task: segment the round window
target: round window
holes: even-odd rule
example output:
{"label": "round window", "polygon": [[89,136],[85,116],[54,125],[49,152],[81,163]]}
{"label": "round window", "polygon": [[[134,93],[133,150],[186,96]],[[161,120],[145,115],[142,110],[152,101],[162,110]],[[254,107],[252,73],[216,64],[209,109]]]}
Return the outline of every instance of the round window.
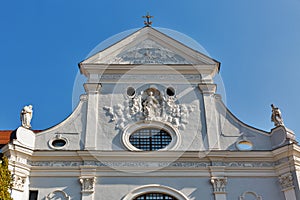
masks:
{"label": "round window", "polygon": [[166,91],[167,95],[170,96],[174,96],[175,94],[175,89],[171,87],[168,87]]}
{"label": "round window", "polygon": [[153,128],[144,128],[136,131],[132,134],[131,134],[129,138],[129,142],[135,147],[138,149],[145,151],[153,151],[165,148],[167,146],[171,143],[172,139],[171,135],[167,132],[161,129]]}
{"label": "round window", "polygon": [[127,95],[130,97],[134,97],[135,93],[135,89],[133,87],[129,87],[128,89],[127,87]]}
{"label": "round window", "polygon": [[244,140],[237,142],[237,144],[236,145],[239,150],[252,150],[253,146],[253,144],[249,141]]}
{"label": "round window", "polygon": [[52,146],[58,148],[60,148],[66,145],[66,141],[62,139],[57,139],[53,141],[52,142]]}
{"label": "round window", "polygon": [[68,139],[64,137],[63,137],[60,135],[56,135],[56,136],[48,141],[48,146],[49,144],[50,148],[55,149],[61,149],[65,148],[68,144]]}
{"label": "round window", "polygon": [[158,193],[146,193],[148,194],[144,194],[134,199],[135,200],[149,200],[147,199],[152,200],[177,200],[177,199],[173,197],[166,194]]}

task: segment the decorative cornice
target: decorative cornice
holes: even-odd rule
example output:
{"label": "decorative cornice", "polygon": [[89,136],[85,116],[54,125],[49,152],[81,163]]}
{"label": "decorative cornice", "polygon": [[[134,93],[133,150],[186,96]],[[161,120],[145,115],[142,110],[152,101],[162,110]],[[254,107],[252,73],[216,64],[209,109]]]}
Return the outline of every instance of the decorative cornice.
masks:
{"label": "decorative cornice", "polygon": [[77,161],[31,161],[27,162],[32,166],[45,167],[76,167],[83,166],[106,167],[121,167],[125,168],[138,167],[144,167],[148,168],[157,167],[185,168],[205,168],[209,166],[231,167],[234,168],[257,168],[274,167],[276,163],[272,162],[257,162],[259,161],[253,162],[219,162],[215,161],[211,162],[207,161],[197,162],[187,162],[175,161],[177,162],[159,161],[83,161],[85,162]]}

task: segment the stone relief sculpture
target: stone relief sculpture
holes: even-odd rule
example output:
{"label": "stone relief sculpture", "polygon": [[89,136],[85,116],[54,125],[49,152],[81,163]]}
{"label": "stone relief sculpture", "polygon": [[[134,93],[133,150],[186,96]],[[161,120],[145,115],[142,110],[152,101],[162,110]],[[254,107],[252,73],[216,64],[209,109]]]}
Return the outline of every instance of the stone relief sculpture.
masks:
{"label": "stone relief sculpture", "polygon": [[12,188],[13,188],[20,191],[24,191],[24,187],[26,179],[26,177],[22,177],[18,175],[14,174],[12,176],[12,183],[13,181]]}
{"label": "stone relief sculpture", "polygon": [[286,190],[294,187],[293,182],[293,177],[291,173],[289,172],[280,176],[279,177],[279,182],[281,186],[282,190]]}
{"label": "stone relief sculpture", "polygon": [[141,92],[140,95],[135,95],[134,97],[130,97],[124,104],[125,105],[118,104],[112,107],[105,106],[103,109],[105,110],[107,115],[111,117],[111,122],[115,122],[116,126],[116,129],[122,129],[128,124],[133,121],[138,121],[142,120],[147,121],[159,121],[168,122],[172,124],[176,127],[181,129],[185,129],[185,125],[188,124],[188,119],[189,115],[194,109],[192,105],[178,104],[176,102],[176,98],[173,96],[164,95],[156,89],[152,88],[148,88],[147,90]]}
{"label": "stone relief sculpture", "polygon": [[156,118],[158,116],[160,116],[160,106],[158,101],[154,95],[153,97],[153,93],[154,92],[150,91],[148,96],[144,102],[143,103],[143,108],[144,112],[145,120],[152,120]]}
{"label": "stone relief sculpture", "polygon": [[279,126],[284,126],[284,125],[280,109],[277,107],[276,107],[272,104],[271,103],[272,110],[271,121],[274,122],[274,126],[278,127]]}
{"label": "stone relief sculpture", "polygon": [[153,40],[149,39],[147,39],[130,48],[129,48],[115,56],[113,60],[106,60],[111,64],[192,64],[192,63],[176,53],[167,48],[164,47]]}
{"label": "stone relief sculpture", "polygon": [[24,127],[29,129],[30,127],[31,129],[31,121],[33,113],[32,105],[27,105],[29,106],[24,106],[24,107],[21,112],[20,114],[21,124]]}

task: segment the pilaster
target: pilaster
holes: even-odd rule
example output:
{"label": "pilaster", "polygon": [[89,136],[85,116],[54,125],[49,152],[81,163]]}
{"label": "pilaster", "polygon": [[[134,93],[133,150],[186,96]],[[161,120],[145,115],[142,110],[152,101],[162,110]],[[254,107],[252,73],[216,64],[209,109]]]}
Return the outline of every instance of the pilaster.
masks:
{"label": "pilaster", "polygon": [[82,186],[82,191],[81,189],[82,196],[82,200],[94,200],[94,196],[95,188],[96,177],[80,177],[79,180]]}
{"label": "pilaster", "polygon": [[85,90],[87,94],[88,101],[87,108],[86,130],[85,143],[85,149],[88,150],[94,150],[96,149],[97,135],[98,115],[98,100],[99,92],[101,88],[101,84],[99,83],[85,83],[84,86]]}
{"label": "pilaster", "polygon": [[216,88],[216,84],[199,84],[199,88],[201,92],[203,97],[204,107],[205,119],[207,135],[208,146],[209,150],[217,150],[220,148],[219,145],[219,133],[218,126],[219,128],[218,118],[218,114],[216,110],[215,97]]}
{"label": "pilaster", "polygon": [[297,200],[296,197],[293,181],[293,175],[289,172],[279,176],[279,182],[281,186],[282,190],[283,193],[284,191],[285,199],[286,200]]}
{"label": "pilaster", "polygon": [[212,184],[215,197],[215,200],[226,200],[226,190],[227,178],[225,177],[211,177],[211,184]]}

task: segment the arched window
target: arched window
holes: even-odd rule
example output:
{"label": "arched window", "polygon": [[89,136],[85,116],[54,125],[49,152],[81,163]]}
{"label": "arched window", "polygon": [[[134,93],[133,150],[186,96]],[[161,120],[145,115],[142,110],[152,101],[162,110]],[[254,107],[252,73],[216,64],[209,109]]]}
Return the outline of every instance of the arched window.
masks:
{"label": "arched window", "polygon": [[152,185],[145,185],[134,189],[127,194],[122,200],[189,200],[187,196],[186,196],[181,192],[175,189],[166,186],[154,184],[150,184]]}
{"label": "arched window", "polygon": [[132,134],[130,135],[129,140],[132,145],[138,149],[145,151],[153,151],[157,150],[162,149],[171,143],[172,139],[171,135],[167,132],[161,129],[153,128],[144,128],[136,131]]}
{"label": "arched window", "polygon": [[178,200],[174,197],[170,196],[166,194],[158,193],[146,193],[148,194],[144,194],[135,198],[134,200]]}

